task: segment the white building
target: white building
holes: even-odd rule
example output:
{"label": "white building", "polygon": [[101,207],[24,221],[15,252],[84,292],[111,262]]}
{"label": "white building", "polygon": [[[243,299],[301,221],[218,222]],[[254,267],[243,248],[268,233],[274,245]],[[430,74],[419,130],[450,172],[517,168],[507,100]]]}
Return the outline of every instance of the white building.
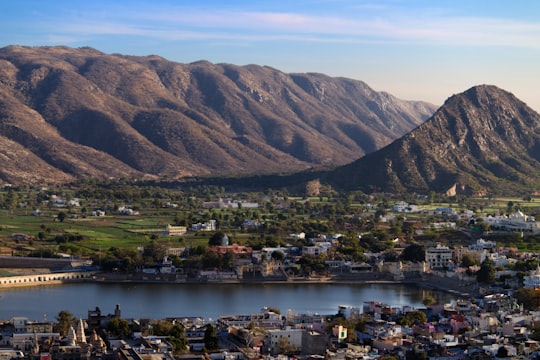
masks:
{"label": "white building", "polygon": [[528,216],[524,214],[519,210],[514,213],[507,216],[490,216],[483,218],[490,226],[491,230],[507,231],[516,232],[531,233],[536,234],[540,233],[540,223],[536,221],[533,216]]}
{"label": "white building", "polygon": [[307,330],[311,330],[316,331],[320,333],[324,333],[325,329],[325,320],[326,316],[321,314],[309,312],[303,313],[297,313],[290,309],[286,313],[286,321],[288,325],[297,329]]}
{"label": "white building", "polygon": [[226,201],[220,198],[219,200],[215,201],[203,202],[203,208],[223,208],[236,209],[241,208],[248,209],[255,209],[259,208],[259,204],[256,202],[252,202],[232,200],[228,200]]}
{"label": "white building", "polygon": [[498,267],[499,266],[505,266],[509,264],[509,262],[508,258],[504,255],[503,255],[496,253],[489,253],[488,256],[489,259],[493,262],[494,266]]}
{"label": "white building", "polygon": [[420,208],[416,205],[412,205],[402,201],[399,202],[395,203],[392,208],[392,212],[405,213],[418,212]]}
{"label": "white building", "polygon": [[425,254],[425,260],[429,265],[431,269],[441,268],[449,266],[451,264],[453,255],[453,251],[449,248],[447,246],[443,246],[439,244],[435,247],[427,248]]}
{"label": "white building", "polygon": [[310,246],[304,246],[302,249],[302,254],[308,254],[316,256],[322,255],[323,254],[327,254],[329,249],[332,247],[332,244],[328,242],[323,242],[325,243],[317,243],[316,245]]}
{"label": "white building", "polygon": [[487,241],[481,238],[476,241],[476,244],[467,246],[469,249],[474,250],[493,249],[496,245],[496,243],[492,241]]}
{"label": "white building", "polygon": [[168,223],[166,227],[164,230],[160,230],[158,233],[162,236],[181,236],[187,233],[187,227],[183,226],[172,226]]}
{"label": "white building", "polygon": [[42,343],[46,341],[51,341],[51,342],[60,340],[60,333],[36,333],[17,333],[13,334],[9,343],[12,348],[16,350],[29,351],[34,347],[35,343]]}
{"label": "white building", "polygon": [[300,232],[300,233],[289,234],[289,238],[294,239],[305,239],[305,234],[304,232]]}
{"label": "white building", "polygon": [[527,288],[533,289],[540,288],[540,267],[538,267],[535,272],[530,275],[524,277],[524,287]]}
{"label": "white building", "polygon": [[212,219],[207,222],[201,223],[192,224],[191,226],[191,230],[194,231],[215,231],[217,222],[215,222],[217,221]]}
{"label": "white building", "polygon": [[138,215],[140,213],[137,211],[132,209],[132,208],[125,206],[120,206],[118,209],[119,214],[122,215],[126,215],[130,216],[134,215]]}

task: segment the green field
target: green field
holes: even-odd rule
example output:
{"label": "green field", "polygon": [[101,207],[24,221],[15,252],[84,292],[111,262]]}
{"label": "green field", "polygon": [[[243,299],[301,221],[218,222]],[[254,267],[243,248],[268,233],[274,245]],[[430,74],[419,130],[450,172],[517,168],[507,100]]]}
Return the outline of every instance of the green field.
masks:
{"label": "green field", "polygon": [[[16,248],[22,251],[31,246],[35,248],[48,248],[59,245],[55,239],[59,236],[79,236],[83,239],[69,243],[76,246],[96,251],[113,247],[120,248],[132,248],[146,244],[152,240],[152,236],[158,229],[164,229],[166,225],[172,222],[172,218],[168,216],[152,216],[154,215],[132,217],[122,216],[108,216],[73,219],[66,218],[62,223],[52,215],[33,216],[24,211],[11,212],[7,211],[0,211],[0,245],[11,248]],[[157,238],[153,239],[176,247],[183,246],[178,238]],[[33,240],[16,240],[11,236],[18,233],[28,235]],[[44,239],[40,241],[38,233],[44,234]],[[200,241],[191,241],[197,243]]]}

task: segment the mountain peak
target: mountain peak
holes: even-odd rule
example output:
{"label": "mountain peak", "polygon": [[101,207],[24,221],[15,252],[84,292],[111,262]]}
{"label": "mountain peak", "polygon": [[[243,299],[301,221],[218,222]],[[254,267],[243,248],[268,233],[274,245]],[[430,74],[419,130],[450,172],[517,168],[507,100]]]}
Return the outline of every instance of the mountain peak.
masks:
{"label": "mountain peak", "polygon": [[[377,189],[386,191],[437,192],[474,194],[532,192],[540,191],[540,116],[512,94],[493,85],[479,85],[451,97],[423,124],[408,134],[382,149],[338,170],[336,179],[343,178],[348,174],[364,189]],[[345,187],[351,187],[350,183],[344,182]]]}

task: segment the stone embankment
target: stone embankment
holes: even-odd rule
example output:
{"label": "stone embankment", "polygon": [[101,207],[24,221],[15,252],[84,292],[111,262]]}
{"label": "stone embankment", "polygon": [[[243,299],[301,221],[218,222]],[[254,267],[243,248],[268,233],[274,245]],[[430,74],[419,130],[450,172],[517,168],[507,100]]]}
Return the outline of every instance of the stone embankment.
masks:
{"label": "stone embankment", "polygon": [[26,275],[12,276],[0,277],[0,288],[7,288],[20,287],[46,285],[59,284],[67,282],[77,282],[92,279],[96,273],[95,271],[80,271],[76,272],[63,272],[43,274]]}
{"label": "stone embankment", "polygon": [[0,256],[0,268],[4,274],[0,278],[0,288],[6,288],[58,284],[91,279],[98,271],[88,269],[89,261],[84,259],[60,258],[41,258],[29,257],[7,256]]}

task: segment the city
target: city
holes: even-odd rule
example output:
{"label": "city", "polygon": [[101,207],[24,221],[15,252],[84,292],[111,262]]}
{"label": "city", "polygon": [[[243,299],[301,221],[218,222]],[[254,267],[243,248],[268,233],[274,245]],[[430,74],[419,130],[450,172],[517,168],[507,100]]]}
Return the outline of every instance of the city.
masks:
{"label": "city", "polygon": [[[87,199],[54,195],[51,190],[41,189],[41,208],[21,200],[13,209],[37,233],[10,232],[11,226],[4,226],[2,232],[8,234],[3,246],[19,253],[0,257],[0,265],[7,274],[0,278],[0,289],[73,283],[206,284],[273,284],[338,283],[407,284],[426,289],[449,292],[456,299],[449,303],[438,303],[430,295],[421,300],[423,306],[393,305],[374,299],[355,305],[341,305],[333,312],[325,314],[267,307],[258,313],[223,314],[210,322],[205,316],[157,319],[123,318],[119,304],[112,314],[102,314],[99,308],[88,310],[87,318],[74,318],[67,308],[52,321],[42,322],[19,316],[4,320],[1,334],[4,351],[53,359],[133,357],[155,354],[180,358],[200,357],[249,359],[280,356],[377,359],[382,358],[476,358],[480,356],[536,356],[539,294],[535,290],[540,284],[537,253],[507,245],[523,244],[538,233],[536,220],[518,209],[535,209],[533,199],[502,203],[494,199],[462,199],[454,207],[422,197],[410,202],[394,200],[392,195],[361,196],[344,206],[339,198],[329,199],[323,190],[317,197],[299,197],[238,194],[238,199],[222,196],[216,201],[201,201],[187,195],[185,203],[169,198],[125,205],[112,209],[109,204],[90,212],[83,205],[95,208]],[[141,238],[137,251],[111,249],[121,256],[105,261],[108,255],[94,246],[94,253],[84,253],[84,230],[72,231],[77,224],[93,224],[131,221],[135,218],[146,222],[145,228],[124,230]],[[303,231],[291,233],[293,212]],[[71,251],[63,256],[47,257],[53,249]],[[323,218],[328,233],[313,231],[314,225],[320,231]],[[493,209],[489,212],[479,210],[487,204]],[[17,197],[23,200],[28,196],[19,191]],[[14,189],[6,188],[5,200]],[[337,215],[335,206],[343,206]],[[332,218],[333,230],[328,227]]]}

